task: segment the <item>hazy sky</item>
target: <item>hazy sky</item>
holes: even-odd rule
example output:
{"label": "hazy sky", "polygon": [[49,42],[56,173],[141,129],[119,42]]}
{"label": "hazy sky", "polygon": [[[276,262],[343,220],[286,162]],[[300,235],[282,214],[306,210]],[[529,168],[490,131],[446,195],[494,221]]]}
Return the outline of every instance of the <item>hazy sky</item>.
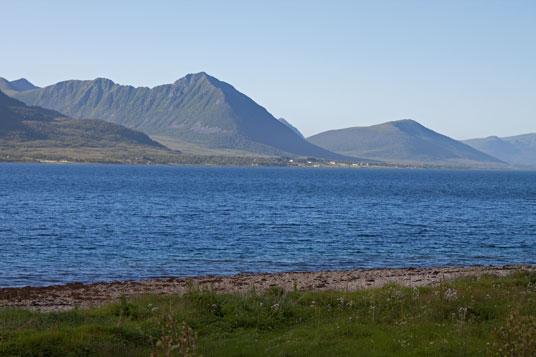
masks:
{"label": "hazy sky", "polygon": [[106,76],[117,83],[148,87],[173,82],[186,74],[203,71],[231,84],[278,117],[284,117],[308,136],[329,129],[369,125],[410,117],[441,133],[460,139],[493,135],[505,136],[536,131],[536,1],[451,0],[289,1],[108,1],[0,0],[3,33],[0,57],[0,76],[13,80],[24,76],[36,85],[44,86],[68,79],[90,79]]}

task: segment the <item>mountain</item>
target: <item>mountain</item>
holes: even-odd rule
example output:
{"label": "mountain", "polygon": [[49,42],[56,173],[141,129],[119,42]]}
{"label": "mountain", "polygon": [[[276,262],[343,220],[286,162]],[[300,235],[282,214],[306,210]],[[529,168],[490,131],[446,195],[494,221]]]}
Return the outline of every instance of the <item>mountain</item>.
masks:
{"label": "mountain", "polygon": [[504,165],[505,163],[487,154],[481,152],[467,145],[433,131],[412,120],[407,119],[366,127],[356,127],[344,129],[327,131],[308,138],[307,140],[314,144],[324,148],[344,155],[365,157],[393,163],[416,164],[427,164],[461,166],[487,166]]}
{"label": "mountain", "polygon": [[195,74],[189,74],[172,84],[162,85],[152,88],[119,85],[110,80],[101,78],[86,81],[70,80],[46,87],[12,94],[16,98],[30,105],[36,105],[55,110],[75,118],[89,117],[102,119],[142,131],[175,148],[187,147],[192,148],[225,150],[268,155],[283,155],[306,156],[334,159],[344,159],[345,157],[318,147],[306,141],[285,125],[277,120],[264,108],[232,86],[202,72]]}
{"label": "mountain", "polygon": [[96,119],[72,119],[52,110],[45,109],[38,107],[29,107],[19,101],[9,97],[0,91],[0,158],[9,156],[22,158],[35,157],[47,158],[56,157],[87,160],[92,159],[104,160],[130,156],[141,157],[150,153],[166,154],[171,151],[151,139],[145,134],[119,125]]}
{"label": "mountain", "polygon": [[522,166],[527,166],[536,167],[536,133],[506,137],[501,137],[493,136],[485,138],[464,140],[464,143],[471,146],[476,149],[500,159],[513,165]]}
{"label": "mountain", "polygon": [[19,79],[14,81],[9,81],[4,78],[0,77],[0,90],[4,92],[4,93],[8,93],[26,91],[34,89],[40,88],[34,85],[24,78]]}
{"label": "mountain", "polygon": [[303,139],[304,139],[304,137],[302,133],[295,127],[283,118],[278,118],[278,120],[289,128],[296,134]]}

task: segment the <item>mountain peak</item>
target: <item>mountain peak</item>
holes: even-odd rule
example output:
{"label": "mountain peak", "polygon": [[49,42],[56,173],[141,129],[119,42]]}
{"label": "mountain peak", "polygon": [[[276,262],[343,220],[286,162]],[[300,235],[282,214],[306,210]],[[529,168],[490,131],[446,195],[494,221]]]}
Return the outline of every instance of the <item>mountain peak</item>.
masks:
{"label": "mountain peak", "polygon": [[25,78],[21,78],[13,81],[8,81],[7,79],[0,77],[0,90],[4,90],[5,91],[9,90],[17,92],[22,92],[34,89],[40,88],[34,85],[26,79]]}
{"label": "mountain peak", "polygon": [[199,72],[197,73],[190,73],[174,82],[174,84],[184,83],[184,82],[188,83],[192,83],[207,82],[215,86],[219,87],[222,82],[220,81],[216,78],[212,76],[211,76],[205,72]]}
{"label": "mountain peak", "polygon": [[186,77],[190,76],[193,77],[199,77],[203,78],[206,77],[210,77],[206,72],[202,71],[201,72],[193,73],[188,74]]}
{"label": "mountain peak", "polygon": [[385,124],[389,124],[395,126],[399,128],[419,128],[424,126],[412,119],[400,119],[402,120],[398,120],[385,123]]}
{"label": "mountain peak", "polygon": [[312,143],[331,151],[348,156],[366,157],[387,162],[452,165],[471,166],[501,165],[505,163],[493,157],[478,151],[466,145],[432,130],[411,119],[404,119],[366,127],[356,127],[330,131],[318,134],[307,139]]}
{"label": "mountain peak", "polygon": [[110,87],[116,84],[111,80],[106,78],[99,77],[95,79],[92,82],[102,87]]}
{"label": "mountain peak", "polygon": [[400,123],[414,123],[419,124],[418,122],[412,119],[408,118],[403,118],[405,119],[396,120],[391,122]]}
{"label": "mountain peak", "polygon": [[481,138],[465,140],[463,142],[471,146],[476,149],[496,157],[513,165],[517,165],[534,168],[536,167],[536,134],[523,134],[514,136],[506,137],[490,136],[485,138]]}
{"label": "mountain peak", "polygon": [[40,88],[34,85],[25,78],[21,78],[17,80],[11,82],[12,85],[19,88],[20,91],[22,91],[34,89],[38,88]]}
{"label": "mountain peak", "polygon": [[338,159],[345,159],[345,157],[322,149],[306,141],[287,126],[278,121],[264,108],[226,82],[221,81],[203,72],[189,74],[172,84],[167,84],[151,88],[138,88],[115,84],[111,81],[103,78],[98,78],[92,81],[69,81],[37,90],[18,93],[13,96],[29,105],[38,105],[61,112],[75,118],[89,117],[106,120],[140,130],[152,135],[177,142],[176,148],[195,146],[201,148],[201,152],[217,149],[269,155],[289,155]]}

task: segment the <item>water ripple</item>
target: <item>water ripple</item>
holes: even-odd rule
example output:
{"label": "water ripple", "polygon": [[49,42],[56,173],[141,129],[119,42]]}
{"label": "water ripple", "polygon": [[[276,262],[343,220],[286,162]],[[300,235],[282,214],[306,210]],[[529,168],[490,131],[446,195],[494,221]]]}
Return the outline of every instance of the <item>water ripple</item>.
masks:
{"label": "water ripple", "polygon": [[399,170],[161,167],[86,165],[56,165],[0,164],[0,286],[46,285],[76,281],[86,282],[234,273],[419,266],[493,264],[536,264],[536,172]]}

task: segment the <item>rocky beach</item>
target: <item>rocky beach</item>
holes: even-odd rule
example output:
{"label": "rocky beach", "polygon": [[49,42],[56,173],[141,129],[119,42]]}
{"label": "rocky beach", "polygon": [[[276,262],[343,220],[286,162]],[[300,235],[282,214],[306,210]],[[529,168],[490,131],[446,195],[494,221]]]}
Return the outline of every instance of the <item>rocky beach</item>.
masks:
{"label": "rocky beach", "polygon": [[0,308],[19,308],[45,312],[70,310],[76,308],[83,309],[102,305],[119,300],[121,296],[132,298],[137,296],[158,294],[165,295],[182,295],[193,287],[221,293],[245,294],[253,291],[261,292],[270,288],[279,287],[289,291],[295,290],[310,291],[324,291],[328,290],[348,292],[372,288],[377,288],[391,284],[412,287],[437,286],[442,282],[465,276],[475,276],[492,275],[502,277],[520,271],[536,271],[536,266],[505,266],[444,267],[428,268],[369,269],[341,271],[299,272],[250,274],[246,273],[229,276],[209,276],[185,278],[170,278],[139,281],[105,282],[88,284],[78,283],[42,287],[0,288]]}

